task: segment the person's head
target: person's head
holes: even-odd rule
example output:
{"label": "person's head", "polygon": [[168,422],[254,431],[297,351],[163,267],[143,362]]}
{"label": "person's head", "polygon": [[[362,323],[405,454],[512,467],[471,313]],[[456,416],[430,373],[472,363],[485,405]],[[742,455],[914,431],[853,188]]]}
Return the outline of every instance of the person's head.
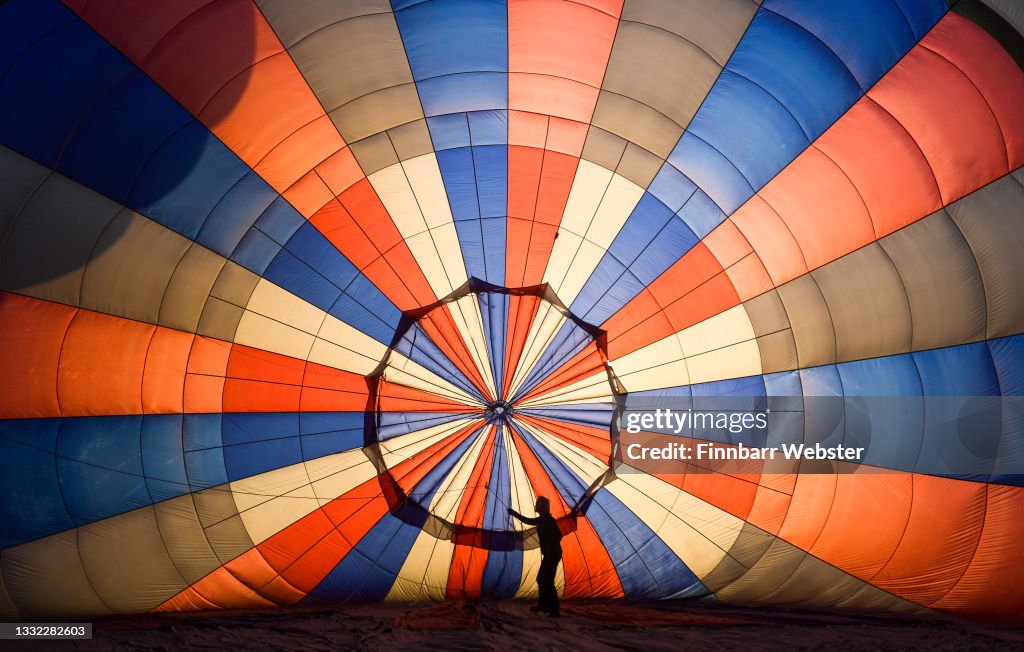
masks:
{"label": "person's head", "polygon": [[543,496],[538,496],[536,500],[535,508],[537,513],[543,515],[550,514],[550,504],[549,499]]}

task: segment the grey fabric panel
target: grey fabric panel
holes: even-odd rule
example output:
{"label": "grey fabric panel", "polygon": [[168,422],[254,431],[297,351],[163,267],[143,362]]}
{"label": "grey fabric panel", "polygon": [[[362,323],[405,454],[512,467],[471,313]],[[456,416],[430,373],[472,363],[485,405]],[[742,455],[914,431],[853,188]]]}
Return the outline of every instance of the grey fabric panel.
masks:
{"label": "grey fabric panel", "polygon": [[727,552],[726,556],[707,574],[700,581],[711,591],[716,594],[742,578],[745,573],[758,562],[774,539],[772,535],[749,523],[743,523],[742,528],[737,537]]}
{"label": "grey fabric panel", "polygon": [[664,158],[668,155],[720,72],[721,66],[695,45],[672,33],[660,28],[638,23],[622,22],[619,26],[593,120],[594,124],[628,139]]}
{"label": "grey fabric panel", "polygon": [[153,507],[146,507],[87,525],[79,528],[79,548],[81,559],[93,587],[107,606],[118,613],[135,613],[147,611],[159,605],[188,586],[177,570],[164,544]]}
{"label": "grey fabric panel", "polygon": [[882,239],[880,244],[894,263],[905,286],[910,305],[913,331],[912,350],[921,350],[980,340],[985,337],[986,313],[984,289],[975,259],[965,239],[944,210]]}
{"label": "grey fabric panel", "polygon": [[227,261],[220,272],[210,295],[239,306],[246,306],[254,290],[260,279],[257,275],[231,261]]}
{"label": "grey fabric panel", "polygon": [[398,156],[393,145],[386,132],[382,132],[351,144],[350,149],[363,171],[367,176],[399,162]]}
{"label": "grey fabric panel", "polygon": [[[0,561],[8,593],[25,619],[107,615],[113,612],[99,598],[83,568],[79,555],[77,530],[70,530],[5,550],[0,553]],[[60,591],[54,591],[52,587],[60,587]]]}
{"label": "grey fabric panel", "polygon": [[[349,19],[326,26],[288,48],[293,59],[314,92],[334,121],[345,140],[350,143],[392,127],[423,117],[402,40],[392,13],[377,13]],[[406,84],[407,92],[376,93],[385,89],[401,88]]]}
{"label": "grey fabric panel", "polygon": [[406,160],[432,152],[433,146],[426,120],[420,119],[394,128],[389,130],[389,136],[400,160]]}
{"label": "grey fabric panel", "polygon": [[361,16],[391,12],[390,2],[386,0],[346,0],[342,2],[335,0],[303,0],[299,2],[292,0],[256,0],[257,5],[268,21],[283,44],[287,48],[316,31],[338,22]]}
{"label": "grey fabric panel", "polygon": [[909,304],[901,278],[884,250],[875,242],[812,272],[827,304],[835,330],[837,358],[841,361],[855,360],[910,351],[911,329]]}
{"label": "grey fabric panel", "polygon": [[658,172],[664,161],[633,143],[628,143],[616,172],[642,188],[647,188]]}
{"label": "grey fabric panel", "polygon": [[777,291],[771,290],[748,301],[743,304],[757,338],[757,342],[762,364],[762,374],[796,368],[798,361],[796,345],[785,308]]}
{"label": "grey fabric panel", "polygon": [[206,302],[196,330],[197,334],[226,341],[233,341],[239,323],[244,312],[243,308],[211,296]]}
{"label": "grey fabric panel", "polygon": [[159,315],[159,324],[188,332],[196,332],[204,306],[216,280],[227,260],[193,242],[187,250],[175,269],[164,294]]}
{"label": "grey fabric panel", "polygon": [[423,118],[418,92],[414,83],[411,82],[397,86],[386,88],[359,98],[329,112],[329,115],[346,142],[353,142],[384,131],[392,127]]}
{"label": "grey fabric panel", "polygon": [[[121,209],[120,205],[60,175],[51,175],[33,194],[12,226],[0,258],[0,289],[13,290],[40,298],[78,306],[84,269],[102,232]],[[111,238],[119,234],[111,231]]]}
{"label": "grey fabric panel", "polygon": [[805,275],[778,287],[778,292],[788,314],[797,348],[798,359],[800,368],[835,363],[835,340],[833,327],[827,304],[813,279],[809,276]]}
{"label": "grey fabric panel", "polygon": [[80,307],[151,323],[159,322],[161,302],[175,269],[190,245],[190,241],[168,229],[127,209],[122,209],[98,239],[95,253],[86,267],[81,290]]}
{"label": "grey fabric panel", "polygon": [[1020,33],[1024,35],[1024,4],[1017,0],[982,0],[984,4],[988,6],[1001,16],[1015,29]]}
{"label": "grey fabric panel", "polygon": [[627,142],[622,138],[592,125],[589,129],[582,153],[582,158],[610,170],[616,169],[624,153]]}
{"label": "grey fabric panel", "polygon": [[672,32],[690,41],[703,50],[721,66],[725,65],[736,45],[756,12],[758,4],[748,0],[715,0],[713,10],[709,10],[708,0],[628,0],[624,3],[621,17],[623,21],[641,22]]}
{"label": "grey fabric panel", "polygon": [[188,584],[194,584],[221,565],[220,561],[207,540],[202,528],[192,496],[188,495],[155,504],[154,508],[164,543],[178,571]]}
{"label": "grey fabric panel", "polygon": [[664,115],[642,102],[624,96],[602,91],[597,102],[592,123],[601,128],[637,144],[664,159],[668,157],[683,132],[683,128]]}
{"label": "grey fabric panel", "polygon": [[8,231],[25,204],[47,176],[51,173],[50,170],[8,148],[0,146],[0,177],[3,181],[0,185],[0,257],[3,253],[3,244],[7,239]]}
{"label": "grey fabric panel", "polygon": [[253,548],[254,545],[239,515],[235,502],[228,485],[223,485],[193,494],[197,514],[211,548],[222,565]]}
{"label": "grey fabric panel", "polygon": [[1024,278],[1024,222],[1022,210],[1024,203],[1024,185],[1013,175],[1009,175],[954,203],[948,209],[949,214],[964,235],[981,270],[988,313],[986,337],[991,338],[1007,336],[1021,332],[1021,325],[1024,321],[1024,303],[1021,286]]}
{"label": "grey fabric panel", "polygon": [[20,620],[19,615],[19,611],[7,592],[2,572],[2,558],[0,558],[0,622],[16,622]]}

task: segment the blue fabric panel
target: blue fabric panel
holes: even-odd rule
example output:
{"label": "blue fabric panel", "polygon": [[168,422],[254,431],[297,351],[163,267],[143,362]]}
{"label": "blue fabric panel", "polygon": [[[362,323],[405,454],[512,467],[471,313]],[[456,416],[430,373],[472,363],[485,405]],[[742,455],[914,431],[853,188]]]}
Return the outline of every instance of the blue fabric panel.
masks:
{"label": "blue fabric panel", "polygon": [[57,443],[57,464],[62,494],[71,516],[76,522],[87,523],[150,504],[151,500],[143,474],[141,447],[142,416],[125,417],[98,417],[62,420]]}
{"label": "blue fabric panel", "polygon": [[767,10],[784,16],[811,32],[840,57],[856,78],[862,90],[868,90],[945,12],[945,3],[941,0],[922,0],[916,4],[920,5],[909,17],[915,20],[913,28],[908,22],[908,17],[897,3],[890,0],[864,0],[856,2],[833,0],[808,4],[795,0],[767,0],[759,13]]}
{"label": "blue fabric panel", "polygon": [[286,250],[322,275],[336,287],[344,291],[360,274],[356,267],[349,261],[343,257],[324,235],[308,222],[303,222],[284,243]]}
{"label": "blue fabric panel", "polygon": [[474,219],[454,222],[468,276],[483,279],[487,278],[487,271],[485,259],[482,227],[480,219]]}
{"label": "blue fabric panel", "polygon": [[592,340],[591,335],[582,329],[575,323],[567,320],[560,328],[533,368],[527,375],[517,392],[516,396],[522,396],[543,380],[563,363],[584,349]]}
{"label": "blue fabric panel", "polygon": [[255,228],[266,234],[271,239],[279,245],[285,245],[300,228],[309,223],[282,197],[278,197],[260,216],[255,224]]}
{"label": "blue fabric panel", "polygon": [[360,274],[350,285],[332,308],[328,312],[342,321],[382,343],[389,344],[393,339],[402,314],[389,299],[367,278]]}
{"label": "blue fabric panel", "polygon": [[480,217],[479,202],[477,197],[473,158],[473,150],[469,147],[461,147],[437,152],[437,157],[442,177],[448,196],[453,218],[457,222],[467,220],[474,220]]}
{"label": "blue fabric panel", "polygon": [[[194,240],[210,214],[231,187],[246,175],[250,169],[199,122],[191,122],[177,132],[156,151],[139,174],[128,201],[132,208],[183,235]],[[207,246],[223,256],[229,257],[235,247],[208,241]],[[259,214],[251,216],[231,215],[220,219],[243,220],[252,224]]]}
{"label": "blue fabric panel", "polygon": [[594,404],[562,405],[557,407],[549,406],[540,406],[532,408],[524,408],[517,410],[517,412],[542,418],[578,424],[608,430],[615,407],[613,403],[592,403]]}
{"label": "blue fabric panel", "polygon": [[337,453],[362,447],[364,442],[364,412],[312,412],[299,414],[299,424],[303,457],[306,461]]}
{"label": "blue fabric panel", "polygon": [[233,481],[302,462],[303,460],[300,438],[294,436],[225,446],[223,450],[223,458],[228,480]]}
{"label": "blue fabric panel", "polygon": [[505,442],[503,435],[504,426],[498,426],[493,451],[493,460],[484,511],[482,528],[490,530],[501,531],[510,529],[511,524],[507,509],[511,504],[511,480],[508,465]]}
{"label": "blue fabric panel", "polygon": [[505,1],[499,0],[448,0],[444,2],[427,2],[411,6],[398,2],[392,3],[414,78],[420,80],[469,71],[507,72],[507,22]]}
{"label": "blue fabric panel", "polygon": [[291,437],[297,439],[299,432],[299,413],[225,413],[222,418],[222,440],[225,447],[243,444]]}
{"label": "blue fabric panel", "polygon": [[142,463],[146,482],[152,502],[158,502],[182,495],[189,491],[188,479],[185,468],[182,437],[183,415],[147,415],[143,417],[141,437]]}
{"label": "blue fabric panel", "polygon": [[427,117],[427,122],[435,152],[453,149],[471,146],[467,113],[455,113],[453,114]]}
{"label": "blue fabric panel", "polygon": [[[685,132],[670,156],[668,161],[693,180],[703,191],[726,214],[731,214],[754,193],[753,188],[734,163],[728,160],[725,155],[691,132]],[[714,118],[708,118],[708,122],[714,125]]]}
{"label": "blue fabric panel", "polygon": [[708,592],[693,573],[665,543],[648,526],[606,489],[601,488],[596,494],[586,514],[606,549],[618,574],[626,597],[633,598],[652,598],[665,597],[683,592],[700,594]]}
{"label": "blue fabric panel", "polygon": [[417,502],[421,505],[426,506],[443,482],[470,447],[483,430],[482,426],[465,439],[432,468],[428,472],[412,490],[408,492],[409,498]]}
{"label": "blue fabric panel", "polygon": [[78,21],[77,17],[59,2],[55,0],[13,0],[0,4],[0,77],[4,74],[14,61],[22,56],[24,51],[40,41],[43,36],[66,24]]}
{"label": "blue fabric panel", "polygon": [[509,296],[504,294],[489,293],[478,295],[478,301],[481,314],[484,332],[487,338],[487,354],[492,375],[496,385],[496,390],[500,395],[503,380],[506,340],[506,335],[508,328]]}
{"label": "blue fabric panel", "polygon": [[508,137],[508,117],[507,110],[500,110],[476,111],[468,114],[471,142],[472,146],[496,145],[503,145],[507,143]]}
{"label": "blue fabric panel", "polygon": [[[0,114],[0,142],[48,166],[55,164],[68,137],[79,121],[91,108],[94,103],[119,84],[133,70],[131,64],[86,26],[77,20],[53,31],[54,22],[60,10],[55,9],[24,15],[20,7],[12,10],[7,7],[33,4],[27,3],[7,3],[0,16],[0,24],[8,24],[11,19],[25,21],[11,25],[24,34],[14,37],[14,42],[22,42],[22,36],[36,42],[24,52],[2,47],[6,58],[0,61],[0,96],[19,99],[5,103]],[[57,4],[42,0],[48,5]]]}
{"label": "blue fabric panel", "polygon": [[308,265],[293,255],[287,249],[281,249],[264,271],[264,278],[297,296],[301,297],[315,306],[325,311],[329,311],[342,294],[341,290]]}
{"label": "blue fabric panel", "polygon": [[281,245],[275,242],[260,230],[253,228],[244,235],[232,255],[234,261],[257,274],[262,276],[268,266],[281,249]]}
{"label": "blue fabric panel", "polygon": [[991,482],[1024,486],[1024,401],[1020,397],[1024,396],[1024,336],[1019,335],[989,341],[988,346],[999,380],[1001,392],[1004,397],[1002,404],[1001,438],[997,458],[992,470]]}
{"label": "blue fabric panel", "polygon": [[[143,169],[151,155],[176,132],[193,120],[192,116],[142,73],[135,71],[115,86],[88,110],[71,135],[58,166],[60,172],[121,203],[127,202],[139,171]],[[143,111],[132,110],[133,107],[146,107]],[[189,153],[195,157],[197,150]]]}
{"label": "blue fabric panel", "polygon": [[378,428],[377,437],[379,441],[383,441],[435,426],[465,418],[466,414],[458,413],[409,413],[387,412],[380,414],[380,422]]}
{"label": "blue fabric panel", "polygon": [[670,164],[665,164],[661,168],[649,186],[647,191],[674,212],[678,211],[689,199],[697,189],[696,185],[685,175]]}
{"label": "blue fabric panel", "polygon": [[485,72],[468,72],[420,81],[417,84],[425,115],[430,116],[449,114],[459,111],[479,111],[491,109],[499,109],[507,106],[508,100],[507,73]]}
{"label": "blue fabric panel", "polygon": [[388,512],[382,518],[320,583],[302,601],[308,604],[318,600],[333,601],[377,601],[383,599],[390,590],[400,569],[420,532],[419,528],[405,523]]}
{"label": "blue fabric panel", "polygon": [[504,277],[506,269],[505,251],[506,245],[506,216],[485,218],[480,221],[480,226],[483,236],[485,263],[484,269],[485,273],[484,280],[495,285],[504,285]]}
{"label": "blue fabric panel", "polygon": [[767,394],[770,396],[778,396],[782,397],[799,396],[803,395],[800,372],[796,370],[791,371],[779,372],[763,376]]}
{"label": "blue fabric panel", "polygon": [[[479,197],[481,217],[505,217],[507,209],[507,147],[503,145],[473,146],[473,153]],[[503,255],[504,247],[504,236],[501,240],[502,250],[502,269],[504,265]],[[504,234],[503,223],[500,233]]]}
{"label": "blue fabric panel", "polygon": [[887,357],[867,359],[839,364],[837,368],[842,382],[843,392],[846,396],[920,396],[922,392],[921,379],[913,360],[908,354]]}
{"label": "blue fabric panel", "polygon": [[0,420],[0,490],[5,498],[0,503],[0,520],[4,525],[0,530],[0,550],[34,539],[75,527],[62,496],[54,456],[60,419]]}
{"label": "blue fabric panel", "polygon": [[521,581],[522,574],[523,554],[522,550],[503,551],[493,550],[489,552],[481,583],[481,589],[484,596],[500,599],[509,599],[514,597],[518,591]]}
{"label": "blue fabric panel", "polygon": [[[689,126],[687,135],[697,137],[722,154],[742,174],[750,189],[759,188],[807,147],[810,140],[784,104],[756,84],[726,68],[720,76],[711,92]],[[699,183],[712,198],[719,199],[714,191],[701,183],[701,179],[693,174],[692,166],[684,167],[678,164],[674,153],[670,160]],[[739,203],[718,204],[727,214],[738,208]],[[747,197],[737,194],[735,198],[745,201]]]}
{"label": "blue fabric panel", "polygon": [[397,344],[396,350],[403,355],[452,383],[469,394],[482,400],[480,392],[465,375],[439,348],[418,324],[408,330]]}
{"label": "blue fabric panel", "polygon": [[697,190],[677,214],[686,223],[697,237],[703,239],[725,220],[726,216],[719,206],[702,190]]}
{"label": "blue fabric panel", "polygon": [[[827,46],[798,24],[769,11],[763,11],[758,13],[729,61],[728,71],[751,81],[776,99],[800,126],[806,138],[811,139],[822,133],[861,96],[861,89],[851,73]],[[756,188],[767,179],[754,179]],[[786,151],[787,158],[793,158],[794,152]],[[727,94],[728,90],[724,87],[719,93]],[[756,107],[750,106],[746,111],[753,112]]]}
{"label": "blue fabric panel", "polygon": [[190,485],[193,491],[223,484],[228,480],[224,462],[221,434],[221,414],[184,414],[183,419],[183,445],[185,452],[185,466]]}
{"label": "blue fabric panel", "polygon": [[233,186],[214,209],[197,236],[196,241],[215,251],[226,251],[231,256],[241,239],[263,213],[279,195],[255,172],[250,171]]}
{"label": "blue fabric panel", "polygon": [[396,10],[395,14],[419,93],[425,114],[431,116],[478,110],[506,108],[508,103],[507,60],[507,23],[505,3],[494,0],[456,0],[447,2],[427,2]]}
{"label": "blue fabric panel", "polygon": [[912,353],[915,363],[920,371],[921,379],[925,395],[934,396],[1000,396],[999,381],[986,342]]}

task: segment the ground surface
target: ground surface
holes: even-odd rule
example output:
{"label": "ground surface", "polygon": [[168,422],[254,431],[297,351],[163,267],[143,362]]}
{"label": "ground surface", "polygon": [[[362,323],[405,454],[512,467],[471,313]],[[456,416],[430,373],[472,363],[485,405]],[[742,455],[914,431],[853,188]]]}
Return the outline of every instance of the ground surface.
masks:
{"label": "ground surface", "polygon": [[350,605],[269,612],[230,612],[131,617],[96,621],[93,641],[67,642],[41,641],[7,646],[0,640],[1,649],[166,650],[354,650],[433,650],[439,652],[466,650],[596,650],[676,651],[697,649],[722,650],[868,650],[891,649],[951,650],[1024,650],[1024,630],[995,630],[947,622],[923,622],[674,602],[626,602],[600,601],[563,603],[563,617],[557,620],[531,613],[526,602],[517,601],[411,605],[403,604]]}

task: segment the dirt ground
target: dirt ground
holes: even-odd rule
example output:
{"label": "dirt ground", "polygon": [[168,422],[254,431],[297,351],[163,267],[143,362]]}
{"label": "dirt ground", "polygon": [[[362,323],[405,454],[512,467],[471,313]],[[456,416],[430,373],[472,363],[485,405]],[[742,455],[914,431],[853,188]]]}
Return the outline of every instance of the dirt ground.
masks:
{"label": "dirt ground", "polygon": [[466,650],[596,650],[676,651],[698,649],[721,650],[889,650],[1024,650],[1024,631],[984,628],[946,621],[926,622],[677,602],[588,601],[563,603],[563,618],[555,619],[531,613],[525,601],[482,601],[461,603],[348,605],[283,610],[135,616],[96,621],[93,640],[69,642],[43,641],[2,645],[1,649],[160,650],[432,650],[438,652]]}

